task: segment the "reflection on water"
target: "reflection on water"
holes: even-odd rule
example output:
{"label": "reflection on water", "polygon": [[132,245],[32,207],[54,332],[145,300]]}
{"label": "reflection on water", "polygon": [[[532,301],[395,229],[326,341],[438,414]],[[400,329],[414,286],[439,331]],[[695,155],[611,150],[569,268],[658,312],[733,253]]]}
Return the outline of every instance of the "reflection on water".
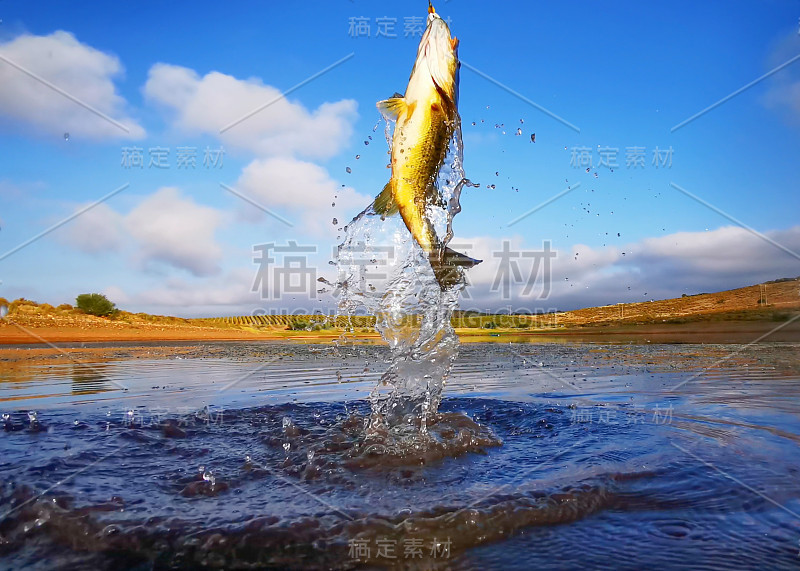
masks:
{"label": "reflection on water", "polygon": [[0,559],[12,569],[34,564],[50,568],[333,568],[382,567],[530,569],[532,559],[541,568],[796,568],[800,525],[800,368],[797,345],[775,343],[750,346],[474,344],[463,346],[431,433],[440,445],[407,452],[395,462],[371,449],[364,438],[370,391],[389,365],[386,348],[230,343],[201,345],[174,358],[130,350],[123,359],[97,358],[88,373],[69,363],[32,362],[25,367],[4,368],[0,396]]}
{"label": "reflection on water", "polygon": [[113,390],[113,386],[101,373],[96,367],[89,368],[81,365],[73,365],[71,374],[72,382],[72,395],[79,395],[95,394],[101,392]]}

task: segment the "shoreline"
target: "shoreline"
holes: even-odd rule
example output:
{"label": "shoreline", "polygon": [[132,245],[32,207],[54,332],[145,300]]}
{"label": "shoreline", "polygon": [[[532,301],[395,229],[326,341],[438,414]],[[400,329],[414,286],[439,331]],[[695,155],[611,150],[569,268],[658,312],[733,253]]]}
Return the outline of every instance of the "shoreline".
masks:
{"label": "shoreline", "polygon": [[[800,342],[800,321],[755,321],[743,320],[693,323],[628,324],[615,326],[571,327],[537,330],[493,329],[455,329],[462,342],[578,342],[582,341],[615,343],[629,341],[679,343],[750,343],[764,336],[764,341]],[[7,321],[0,329],[0,349],[15,346],[43,346],[60,343],[73,344],[90,343],[94,345],[102,344],[131,343],[155,344],[160,342],[181,343],[227,341],[236,342],[269,342],[282,341],[304,343],[331,343],[342,337],[342,331],[332,330],[315,332],[291,330],[256,330],[201,327],[84,327],[24,327]],[[377,331],[345,334],[346,341],[384,343]]]}

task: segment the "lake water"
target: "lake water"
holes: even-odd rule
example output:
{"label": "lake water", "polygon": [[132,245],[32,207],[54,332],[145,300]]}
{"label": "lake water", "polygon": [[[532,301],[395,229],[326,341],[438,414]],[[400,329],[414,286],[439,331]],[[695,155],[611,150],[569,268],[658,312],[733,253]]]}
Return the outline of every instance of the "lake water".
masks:
{"label": "lake water", "polygon": [[796,569],[800,567],[800,349],[798,342],[731,345],[473,343],[462,345],[427,445],[398,456],[364,440],[368,396],[387,366],[388,349],[375,345],[344,346],[237,342],[86,349],[29,358],[25,347],[0,364],[0,556],[0,568],[82,569],[217,568],[605,569]]}

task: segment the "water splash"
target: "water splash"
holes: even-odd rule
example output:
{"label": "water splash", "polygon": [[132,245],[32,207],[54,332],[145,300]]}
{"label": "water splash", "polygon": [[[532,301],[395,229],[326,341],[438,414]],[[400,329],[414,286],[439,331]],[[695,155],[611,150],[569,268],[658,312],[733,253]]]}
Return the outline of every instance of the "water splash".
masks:
{"label": "water splash", "polygon": [[[399,215],[383,219],[369,207],[345,227],[345,238],[339,249],[335,263],[339,274],[334,292],[338,299],[338,316],[366,314],[376,315],[376,328],[389,346],[391,354],[390,366],[370,396],[372,408],[371,425],[373,433],[388,431],[398,437],[427,435],[429,420],[436,416],[443,390],[458,350],[459,341],[449,321],[465,283],[462,268],[456,268],[460,278],[452,288],[442,291],[435,277],[427,256],[411,236]],[[464,177],[460,119],[456,119],[448,151],[436,181],[440,200],[427,206],[427,214],[445,246],[453,237],[453,219],[460,210],[460,195],[464,186],[476,186]],[[387,123],[386,141],[391,145],[391,123]]]}

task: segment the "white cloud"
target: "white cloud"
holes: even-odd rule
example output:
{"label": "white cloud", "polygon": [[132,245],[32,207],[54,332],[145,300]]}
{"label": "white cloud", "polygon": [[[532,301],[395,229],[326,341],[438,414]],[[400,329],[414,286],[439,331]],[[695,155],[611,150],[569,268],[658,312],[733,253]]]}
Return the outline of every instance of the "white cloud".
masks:
{"label": "white cloud", "polygon": [[198,276],[206,276],[219,272],[219,265],[222,255],[222,250],[215,240],[214,235],[221,222],[221,214],[215,209],[197,204],[190,198],[184,198],[177,188],[165,187],[150,195],[125,217],[125,225],[128,232],[138,243],[140,250],[139,254],[145,263],[162,262],[175,267],[184,269]]}
{"label": "white cloud", "polygon": [[800,120],[800,79],[794,81],[785,79],[769,88],[765,96],[765,100],[768,107],[777,108],[785,108],[795,120]]}
{"label": "white cloud", "polygon": [[[261,155],[297,155],[312,158],[328,158],[338,153],[351,135],[353,123],[357,115],[357,103],[353,100],[344,100],[332,103],[324,103],[312,112],[299,103],[288,101],[277,88],[264,84],[258,79],[243,80],[218,72],[211,72],[201,77],[194,71],[184,67],[160,63],[151,67],[144,91],[147,97],[167,108],[173,115],[175,127],[190,133],[207,134],[220,138],[224,144],[245,149]],[[222,133],[219,131],[269,102],[274,103]]]}
{"label": "white cloud", "polygon": [[58,232],[67,243],[79,250],[94,255],[107,251],[122,251],[133,256],[145,270],[156,270],[163,266],[184,270],[195,276],[204,277],[220,273],[222,250],[214,235],[223,222],[223,213],[213,208],[197,204],[191,197],[184,197],[177,188],[163,187],[145,198],[127,214],[121,214],[106,204],[100,204],[84,213]]}
{"label": "white cloud", "polygon": [[[800,74],[797,70],[797,63],[791,65],[770,77],[768,84],[769,86],[763,97],[764,104],[771,109],[782,109],[788,112],[788,116],[796,123],[800,123]],[[777,42],[769,57],[769,66],[773,68],[786,63],[796,56],[800,50],[800,34],[792,33]]]}
{"label": "white cloud", "polygon": [[[159,282],[157,285],[131,293],[124,292],[121,288],[108,288],[108,292],[113,292],[116,299],[124,300],[128,307],[135,307],[137,311],[144,311],[153,313],[186,316],[245,315],[258,308],[264,311],[289,310],[296,309],[291,300],[262,300],[258,292],[251,291],[255,275],[252,267],[240,267],[219,275],[200,280],[174,276]],[[306,302],[308,313],[317,309],[318,302]]]}
{"label": "white cloud", "polygon": [[[483,259],[483,263],[469,270],[469,297],[462,296],[460,308],[497,310],[511,306],[513,310],[563,310],[617,303],[676,297],[684,293],[712,292],[749,285],[776,278],[800,275],[800,261],[751,233],[738,227],[725,227],[709,232],[686,232],[648,239],[619,248],[591,248],[579,245],[558,251],[550,270],[551,281],[547,297],[541,298],[543,287],[541,276],[528,295],[521,295],[532,274],[531,259],[517,258],[522,281],[511,277],[509,298],[503,298],[502,283],[492,291],[503,258],[493,255],[502,251],[503,238],[487,237],[459,238],[451,244],[459,250]],[[231,271],[210,276],[172,276],[160,281],[157,286],[130,293],[119,288],[109,288],[105,291],[110,297],[138,310],[179,315],[223,315],[246,314],[257,308],[280,309],[327,310],[331,305],[331,298],[324,296],[318,301],[296,301],[287,296],[280,300],[261,300],[258,293],[251,292],[255,275],[254,267],[241,267]],[[790,249],[800,252],[800,225],[786,230],[767,232],[770,238]],[[526,244],[522,238],[514,237],[509,240],[509,251],[516,252],[542,251],[542,244]],[[319,267],[320,273],[333,272],[326,266]]]}
{"label": "white cloud", "polygon": [[250,292],[253,279],[253,272],[246,269],[238,269],[207,281],[204,287],[199,287],[193,281],[182,278],[175,277],[165,280],[157,287],[143,291],[132,296],[133,301],[150,306],[188,307],[199,306],[230,306],[256,302],[259,294]]}
{"label": "white cloud", "polygon": [[117,286],[110,286],[105,288],[102,293],[110,300],[111,300],[118,306],[130,303],[131,299],[123,289]]}
{"label": "white cloud", "polygon": [[[144,129],[125,114],[126,102],[116,91],[112,78],[121,75],[122,67],[118,59],[80,42],[69,32],[57,31],[47,36],[23,35],[0,45],[0,54],[9,61],[0,61],[0,113],[15,122],[31,126],[36,130],[48,134],[62,135],[69,132],[70,136],[99,140],[122,138],[138,139],[144,136]],[[128,132],[92,112],[74,101],[14,67],[9,62],[16,64],[59,88],[87,106],[125,126]]]}
{"label": "white cloud", "polygon": [[[123,243],[124,237],[123,226],[124,218],[105,203],[100,203],[85,212],[78,218],[79,223],[66,225],[64,234],[66,241],[81,251],[92,254],[96,254],[101,252],[118,250]],[[84,209],[89,204],[78,207]]]}
{"label": "white cloud", "polygon": [[[372,198],[358,193],[350,187],[343,187],[331,178],[327,170],[316,164],[286,157],[274,157],[254,160],[245,168],[236,184],[236,189],[257,201],[267,209],[287,209],[302,216],[302,225],[291,219],[295,226],[302,226],[302,231],[310,231],[317,235],[336,232],[331,220],[335,214],[339,214],[339,222],[346,224],[350,217],[371,204]],[[256,213],[260,211],[249,205],[243,204],[243,212]],[[336,210],[331,206],[336,203]],[[348,216],[346,220],[341,216]]]}
{"label": "white cloud", "polygon": [[[532,259],[509,258],[504,270],[501,264],[502,238],[460,238],[453,242],[472,247],[461,249],[484,262],[468,271],[472,299],[461,303],[462,308],[474,307],[497,308],[511,304],[513,308],[546,309],[553,307],[568,309],[621,302],[677,297],[684,293],[712,292],[750,285],[772,279],[800,275],[800,259],[739,226],[729,226],[706,232],[683,232],[644,240],[619,248],[610,247],[594,249],[584,245],[574,245],[568,249],[562,248],[552,262],[549,295],[545,298],[538,297],[545,291],[541,273],[529,296],[521,295],[532,275]],[[800,254],[800,225],[786,230],[764,232],[766,236],[790,251]],[[519,237],[508,240],[510,252],[542,251],[542,244],[526,244]],[[497,282],[498,275],[509,278],[509,298],[503,299],[502,280]],[[516,279],[510,267],[516,263],[522,279]]]}

